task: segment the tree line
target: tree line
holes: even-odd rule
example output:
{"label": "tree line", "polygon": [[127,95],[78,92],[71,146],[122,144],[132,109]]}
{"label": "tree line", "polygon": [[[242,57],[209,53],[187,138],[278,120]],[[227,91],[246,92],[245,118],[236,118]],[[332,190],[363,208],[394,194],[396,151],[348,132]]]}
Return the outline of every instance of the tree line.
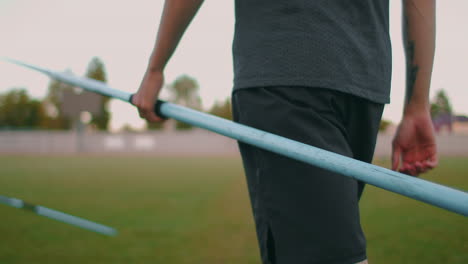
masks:
{"label": "tree line", "polygon": [[[52,79],[49,84],[46,96],[41,100],[33,98],[29,95],[26,88],[14,88],[4,94],[0,94],[0,129],[4,130],[9,129],[15,130],[20,129],[24,130],[29,129],[69,130],[73,125],[73,120],[64,113],[62,105],[63,95],[65,91],[71,91],[76,88],[69,85]],[[101,110],[99,114],[93,115],[90,124],[100,130],[106,130],[108,126],[110,115],[107,109],[109,98],[102,96],[100,104]],[[85,76],[89,78],[105,82],[107,81],[104,65],[100,59],[96,57],[89,62]]]}
{"label": "tree line", "polygon": [[[70,130],[74,125],[74,120],[64,112],[63,98],[65,91],[72,91],[77,88],[55,80],[51,80],[48,87],[46,96],[42,100],[31,97],[28,93],[26,88],[14,88],[7,92],[0,94],[0,130]],[[199,93],[199,85],[195,79],[187,75],[182,75],[173,82],[166,85],[171,95],[170,101],[182,105],[198,110],[202,110],[202,102]],[[97,130],[108,130],[111,114],[108,110],[108,104],[112,98],[101,96],[98,114],[93,114],[88,125]],[[104,64],[101,59],[95,57],[91,59],[88,65],[85,77],[105,82],[107,82],[107,76]],[[227,99],[223,102],[218,102],[207,112],[228,119],[232,119],[230,99]],[[164,124],[158,123],[147,123],[147,129],[153,130],[163,128]],[[181,122],[175,122],[175,128],[181,130],[191,129],[191,126]]]}

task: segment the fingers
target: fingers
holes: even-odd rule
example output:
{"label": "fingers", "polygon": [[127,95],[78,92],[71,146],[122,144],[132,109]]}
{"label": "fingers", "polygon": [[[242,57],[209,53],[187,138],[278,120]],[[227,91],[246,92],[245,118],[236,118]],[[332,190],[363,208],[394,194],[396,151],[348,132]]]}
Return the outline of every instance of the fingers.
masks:
{"label": "fingers", "polygon": [[415,166],[411,164],[403,163],[403,164],[399,170],[399,172],[413,176],[418,176],[419,174],[419,173]]}
{"label": "fingers", "polygon": [[146,108],[140,107],[138,108],[139,116],[144,119],[145,119],[149,122],[153,122],[151,123],[157,122],[161,122],[165,120],[156,115],[153,109],[154,107],[149,108],[145,107]]}
{"label": "fingers", "polygon": [[426,167],[421,163],[416,163],[418,164],[410,164],[402,166],[402,168],[400,168],[399,172],[413,176],[417,176],[430,170],[430,168]]}
{"label": "fingers", "polygon": [[402,173],[408,174],[413,176],[417,176],[420,174],[425,173],[434,168],[438,165],[438,160],[437,155],[434,154],[428,159],[421,161],[405,161],[404,157],[403,159],[403,163],[399,171]]}
{"label": "fingers", "polygon": [[138,108],[138,112],[140,117],[147,120],[147,121],[152,123],[165,121],[154,113],[154,105],[149,105],[145,102],[139,99],[138,95],[136,95],[132,97],[131,103],[137,107]]}
{"label": "fingers", "polygon": [[147,121],[152,123],[156,122],[160,122],[164,121],[163,119],[157,116],[154,112],[150,111],[148,112],[140,112],[140,117],[147,120]]}
{"label": "fingers", "polygon": [[433,154],[429,159],[424,162],[426,166],[427,167],[431,169],[432,169],[438,166],[438,158],[436,154]]}
{"label": "fingers", "polygon": [[397,170],[399,166],[401,155],[401,151],[400,147],[396,146],[393,147],[392,156],[392,170]]}

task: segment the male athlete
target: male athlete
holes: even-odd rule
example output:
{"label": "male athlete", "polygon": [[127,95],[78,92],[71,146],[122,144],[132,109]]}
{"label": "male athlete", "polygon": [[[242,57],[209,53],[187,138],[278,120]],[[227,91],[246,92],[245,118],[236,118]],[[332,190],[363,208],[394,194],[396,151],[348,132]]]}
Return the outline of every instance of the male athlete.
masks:
{"label": "male athlete", "polygon": [[[389,102],[391,72],[391,48],[389,36],[389,0],[235,0],[236,21],[233,48],[234,73],[233,110],[235,121],[363,161],[371,162],[384,104]],[[317,263],[338,264],[367,263],[366,242],[360,223],[358,202],[364,187],[364,183],[248,145],[239,143],[244,165],[263,264],[294,264]],[[416,176],[435,167],[437,163],[435,140],[429,112],[429,91],[435,45],[435,0],[403,0],[403,26],[407,68],[407,80],[404,113],[393,142],[392,169]],[[150,58],[147,70],[137,94],[133,98],[133,102],[138,108],[140,116],[151,122],[163,121],[152,110],[163,83],[164,69],[185,30],[201,5],[203,0],[166,0],[154,50]]]}

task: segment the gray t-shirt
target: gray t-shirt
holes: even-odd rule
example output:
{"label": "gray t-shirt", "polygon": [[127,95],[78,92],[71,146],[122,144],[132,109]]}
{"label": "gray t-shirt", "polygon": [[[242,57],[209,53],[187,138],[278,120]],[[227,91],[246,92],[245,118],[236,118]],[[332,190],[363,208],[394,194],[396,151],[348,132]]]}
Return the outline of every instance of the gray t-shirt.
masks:
{"label": "gray t-shirt", "polygon": [[235,0],[236,21],[233,45],[234,73],[234,89],[265,86],[304,86],[328,88],[362,97],[378,103],[389,103],[391,73],[391,47],[389,35],[389,0]]}

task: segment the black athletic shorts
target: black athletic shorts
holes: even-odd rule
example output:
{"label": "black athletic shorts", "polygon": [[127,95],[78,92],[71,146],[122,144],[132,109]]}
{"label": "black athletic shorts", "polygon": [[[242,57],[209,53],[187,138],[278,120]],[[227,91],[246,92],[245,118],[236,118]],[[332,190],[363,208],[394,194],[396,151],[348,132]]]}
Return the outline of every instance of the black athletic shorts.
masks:
{"label": "black athletic shorts", "polygon": [[[366,242],[360,223],[358,202],[364,187],[362,182],[266,151],[243,143],[239,143],[248,185],[250,198],[254,216],[261,257],[264,264],[309,264],[313,263],[342,264],[356,263],[366,259]],[[357,97],[328,89],[305,87],[258,87],[236,90],[233,94],[233,114],[236,122],[253,127],[366,162],[371,162],[373,155],[378,129],[384,105],[376,103]]]}

